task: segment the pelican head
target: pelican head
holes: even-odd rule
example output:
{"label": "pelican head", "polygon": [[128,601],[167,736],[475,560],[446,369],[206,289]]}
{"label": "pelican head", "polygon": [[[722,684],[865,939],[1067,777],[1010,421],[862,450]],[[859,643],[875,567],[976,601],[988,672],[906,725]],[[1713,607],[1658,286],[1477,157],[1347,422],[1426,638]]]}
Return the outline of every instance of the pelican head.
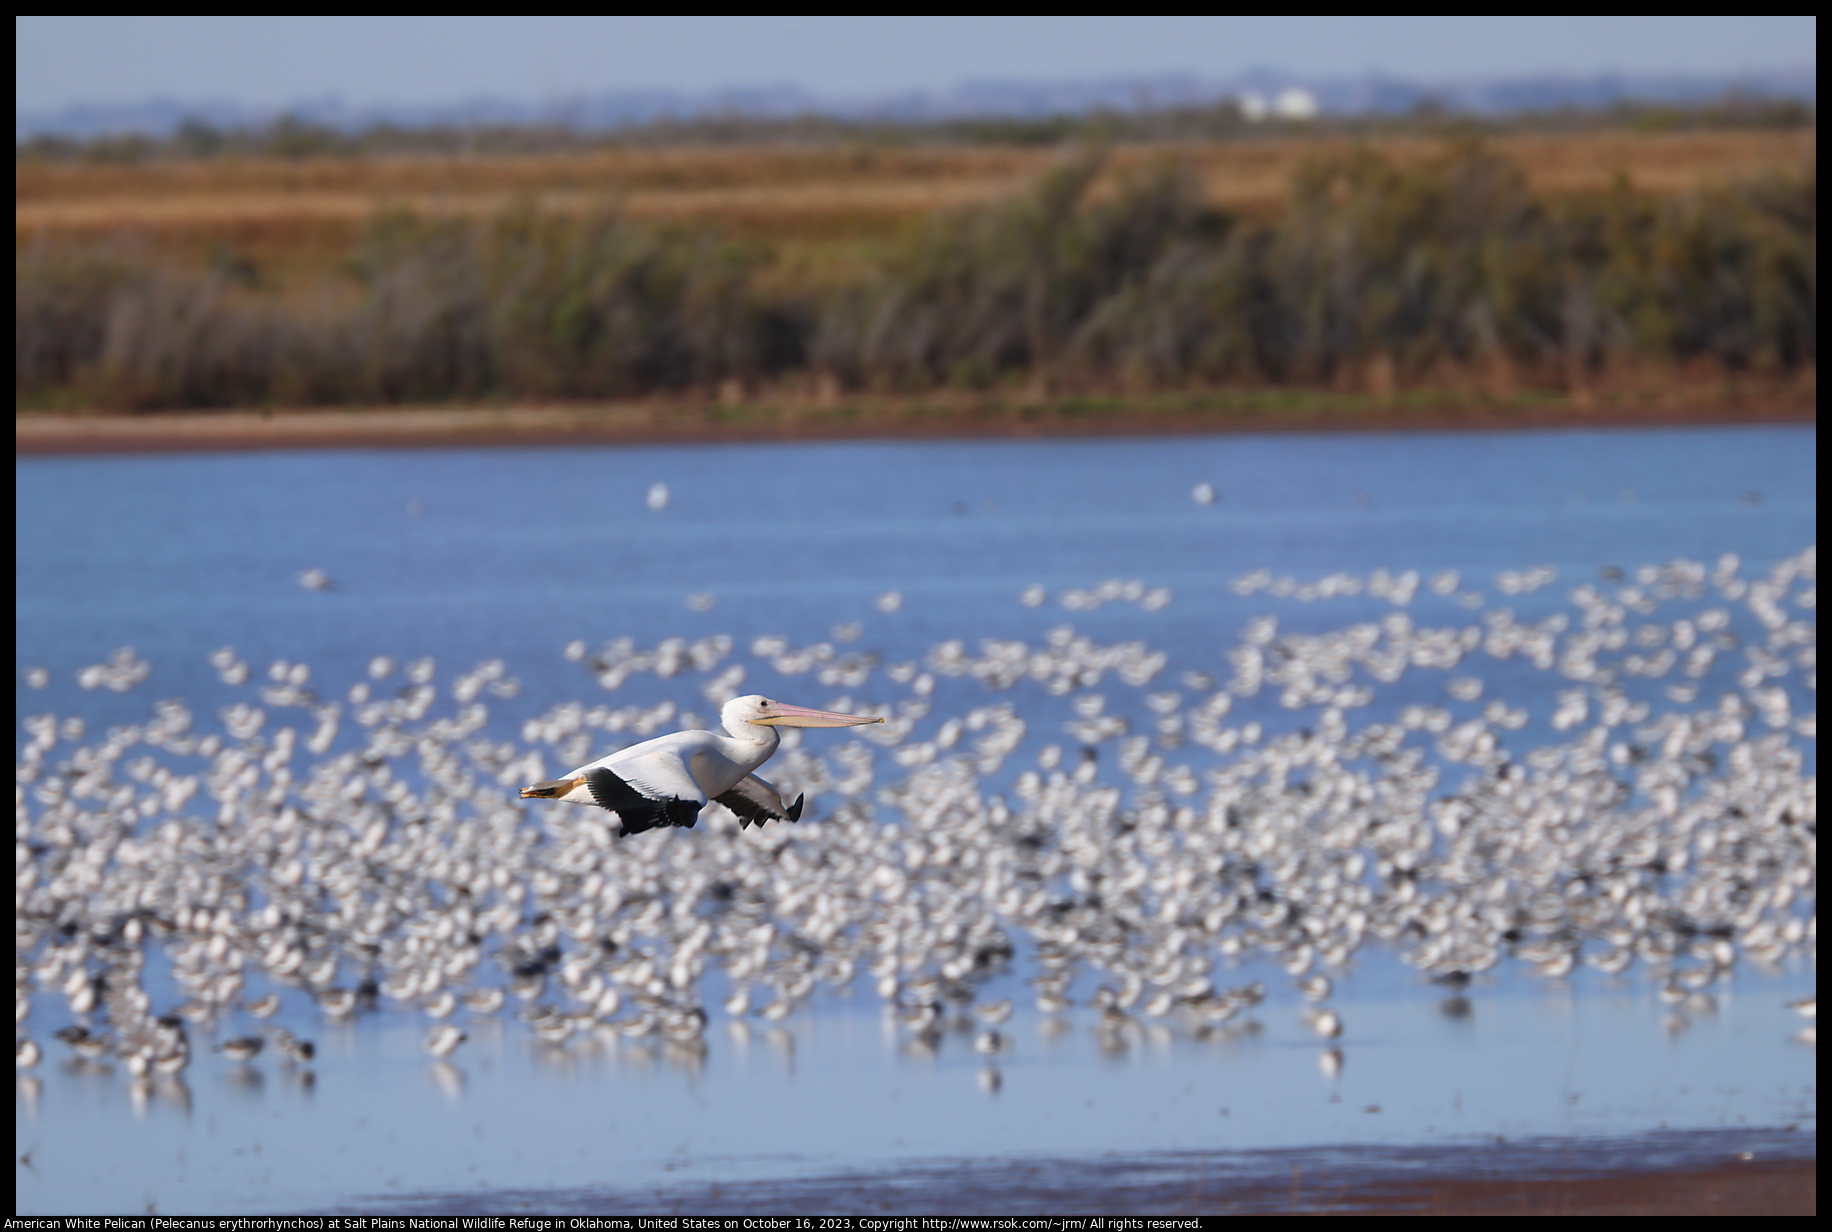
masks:
{"label": "pelican head", "polygon": [[760,726],[782,726],[816,728],[847,727],[884,722],[883,717],[866,717],[799,707],[771,700],[759,695],[746,695],[727,702],[721,711],[721,720],[728,732],[736,733],[738,724],[747,723]]}

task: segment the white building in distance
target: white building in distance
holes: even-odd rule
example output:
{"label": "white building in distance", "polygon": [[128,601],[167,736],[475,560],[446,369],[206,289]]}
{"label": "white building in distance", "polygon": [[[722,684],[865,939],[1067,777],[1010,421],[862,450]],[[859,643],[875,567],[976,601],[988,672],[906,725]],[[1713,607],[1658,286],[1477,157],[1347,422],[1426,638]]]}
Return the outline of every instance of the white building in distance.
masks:
{"label": "white building in distance", "polygon": [[1308,90],[1298,86],[1289,86],[1270,98],[1261,92],[1250,90],[1239,93],[1235,99],[1243,117],[1250,122],[1259,122],[1271,118],[1295,121],[1307,121],[1315,118],[1320,110],[1316,97]]}

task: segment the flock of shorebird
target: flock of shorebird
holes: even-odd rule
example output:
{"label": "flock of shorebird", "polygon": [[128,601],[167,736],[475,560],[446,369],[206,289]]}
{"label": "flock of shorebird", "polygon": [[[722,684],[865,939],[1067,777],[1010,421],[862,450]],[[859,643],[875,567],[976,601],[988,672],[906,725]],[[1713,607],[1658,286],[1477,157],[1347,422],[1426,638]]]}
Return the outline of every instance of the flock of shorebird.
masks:
{"label": "flock of shorebird", "polygon": [[[821,989],[866,984],[923,1047],[960,1022],[987,1057],[1009,1049],[1001,975],[1022,970],[1043,1014],[1091,1006],[1103,1031],[1123,1034],[1142,1015],[1220,1032],[1267,996],[1263,983],[1226,984],[1230,965],[1269,958],[1290,974],[1324,1040],[1342,1035],[1330,981],[1369,943],[1389,948],[1453,992],[1511,956],[1549,977],[1642,964],[1676,1010],[1709,1012],[1713,987],[1743,962],[1769,967],[1816,952],[1815,714],[1815,554],[1810,548],[1758,578],[1683,561],[1572,590],[1569,607],[1530,623],[1502,609],[1429,628],[1405,611],[1422,579],[1382,575],[1297,584],[1254,575],[1236,589],[1307,598],[1366,593],[1391,602],[1390,615],[1323,633],[1281,632],[1272,616],[1251,621],[1227,655],[1228,680],[1188,671],[1166,688],[1167,656],[1141,642],[1101,645],[1062,626],[1040,642],[941,643],[919,661],[882,666],[868,653],[758,638],[753,659],[845,696],[829,712],[736,692],[746,673],[727,638],[568,650],[610,690],[639,673],[699,673],[725,729],[667,734],[586,762],[593,750],[672,725],[675,706],[561,704],[524,723],[517,740],[493,728],[483,695],[515,692],[500,662],[454,678],[440,710],[432,663],[380,660],[338,700],[315,694],[305,665],[274,663],[261,678],[227,649],[212,657],[223,682],[260,693],[223,709],[210,731],[178,700],[90,739],[80,719],[27,714],[16,769],[16,990],[19,1067],[39,1064],[38,1023],[81,1058],[150,1080],[184,1070],[199,1029],[236,1065],[271,1047],[291,1065],[313,1061],[313,1044],[267,1022],[289,1001],[335,1022],[390,1004],[425,1014],[428,1053],[444,1058],[466,1039],[463,1022],[513,1009],[549,1046],[590,1031],[703,1048],[705,980],[719,972],[724,1014],[779,1022]],[[127,653],[84,674],[84,687],[133,688],[147,667]],[[860,728],[811,752],[783,727]],[[781,748],[777,773],[795,802],[754,773]],[[1528,593],[1551,579],[1525,570],[1501,589]],[[936,709],[977,689],[991,695],[950,715]],[[1466,595],[1455,576],[1424,582],[1439,596]],[[900,701],[858,702],[875,680]],[[585,764],[550,780],[547,759]]]}

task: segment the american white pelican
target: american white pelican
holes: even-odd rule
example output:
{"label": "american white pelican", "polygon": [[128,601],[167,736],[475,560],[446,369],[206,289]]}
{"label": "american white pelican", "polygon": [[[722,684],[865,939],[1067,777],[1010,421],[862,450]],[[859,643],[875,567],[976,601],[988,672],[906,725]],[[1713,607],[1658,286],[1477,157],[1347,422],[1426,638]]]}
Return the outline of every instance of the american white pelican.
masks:
{"label": "american white pelican", "polygon": [[619,815],[623,836],[662,826],[693,827],[706,802],[716,799],[739,817],[741,828],[773,819],[798,821],[805,797],[785,807],[778,790],[752,773],[775,753],[781,738],[775,727],[845,727],[884,722],[883,718],[850,715],[786,705],[754,694],[727,701],[719,716],[727,734],[690,730],[646,741],[580,767],[562,777],[522,788],[521,798],[549,798],[600,806]]}

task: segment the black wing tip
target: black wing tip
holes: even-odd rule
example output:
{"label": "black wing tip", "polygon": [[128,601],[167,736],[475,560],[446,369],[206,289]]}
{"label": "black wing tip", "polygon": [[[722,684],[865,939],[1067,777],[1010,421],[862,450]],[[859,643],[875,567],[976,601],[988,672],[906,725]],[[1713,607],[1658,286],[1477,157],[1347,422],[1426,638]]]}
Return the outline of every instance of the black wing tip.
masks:
{"label": "black wing tip", "polygon": [[782,811],[738,790],[734,789],[716,797],[717,801],[731,811],[738,819],[741,830],[755,826],[760,828],[772,820],[798,821],[802,813],[805,796],[799,795],[794,803]]}
{"label": "black wing tip", "polygon": [[617,814],[621,823],[620,834],[625,837],[662,826],[692,828],[696,825],[701,805],[676,797],[658,801],[645,796],[607,768],[600,767],[586,772],[583,777],[594,800],[599,806]]}
{"label": "black wing tip", "polygon": [[622,813],[622,806],[640,805],[648,802],[619,777],[606,768],[600,767],[586,771],[582,776],[594,801],[601,807]]}

